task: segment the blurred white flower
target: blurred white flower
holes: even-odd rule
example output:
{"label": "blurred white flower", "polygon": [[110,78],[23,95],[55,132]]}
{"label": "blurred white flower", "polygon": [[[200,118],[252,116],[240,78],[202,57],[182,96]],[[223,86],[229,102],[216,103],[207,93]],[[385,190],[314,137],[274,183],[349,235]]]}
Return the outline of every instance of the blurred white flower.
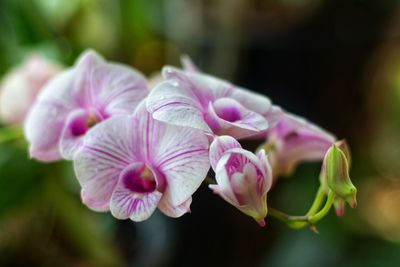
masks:
{"label": "blurred white flower", "polygon": [[47,59],[37,54],[34,54],[27,57],[21,65],[9,71],[3,78],[0,87],[0,118],[2,122],[9,124],[22,124],[30,108],[34,102],[37,95],[44,85],[61,70],[61,67],[51,62]]}

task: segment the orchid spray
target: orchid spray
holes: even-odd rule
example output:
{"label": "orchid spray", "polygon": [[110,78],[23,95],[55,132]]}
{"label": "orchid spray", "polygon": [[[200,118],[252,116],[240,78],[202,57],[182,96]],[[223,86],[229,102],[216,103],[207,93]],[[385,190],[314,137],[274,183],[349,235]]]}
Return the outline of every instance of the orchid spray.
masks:
{"label": "orchid spray", "polygon": [[[294,229],[309,226],[316,231],[315,224],[324,217],[333,205],[339,215],[343,215],[345,203],[356,206],[356,189],[349,178],[350,156],[348,147],[344,141],[338,141],[335,136],[300,117],[290,114],[271,102],[269,98],[202,72],[187,57],[183,58],[183,69],[168,66],[164,67],[156,83],[148,81],[140,72],[127,66],[108,62],[95,52],[90,50],[83,53],[73,67],[60,72],[46,84],[30,110],[25,122],[25,134],[29,144],[31,157],[41,161],[72,160],[76,176],[81,188],[81,197],[84,204],[94,211],[109,211],[117,219],[130,219],[137,222],[147,220],[157,208],[167,216],[179,217],[190,211],[192,195],[205,182],[213,192],[246,215],[250,216],[262,227],[268,215],[275,217]],[[267,196],[280,177],[289,175],[294,172],[298,164],[307,161],[321,161],[320,187],[308,212],[302,216],[292,216],[267,206]],[[262,140],[256,153],[245,149],[239,141],[247,138]],[[216,178],[210,177],[210,166]]]}

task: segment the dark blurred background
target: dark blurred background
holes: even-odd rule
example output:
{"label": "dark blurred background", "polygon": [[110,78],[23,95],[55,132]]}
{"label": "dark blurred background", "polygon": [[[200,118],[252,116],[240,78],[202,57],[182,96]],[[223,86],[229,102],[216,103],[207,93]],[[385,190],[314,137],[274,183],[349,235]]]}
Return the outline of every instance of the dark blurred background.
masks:
{"label": "dark blurred background", "polygon": [[[188,54],[203,71],[231,80],[237,84],[269,96],[273,102],[318,124],[349,142],[353,153],[352,179],[359,190],[359,207],[355,210],[347,209],[345,218],[337,218],[333,212],[318,225],[319,235],[305,229],[296,232],[268,216],[266,228],[259,228],[256,223],[216,196],[205,186],[195,193],[191,213],[177,219],[171,219],[157,212],[146,222],[117,221],[109,215],[92,212],[81,204],[78,186],[69,163],[43,164],[28,160],[26,144],[23,140],[1,143],[0,148],[0,266],[136,266],[140,267],[175,266],[289,267],[346,266],[400,266],[400,1],[390,0],[172,0],[165,1],[131,0],[0,0],[0,74],[5,75],[32,53],[40,54],[59,64],[70,66],[83,49],[94,48],[110,60],[124,62],[152,76],[165,64],[179,65],[180,54]],[[305,213],[317,189],[320,163],[301,165],[293,177],[281,179],[269,194],[269,205],[297,214]]]}

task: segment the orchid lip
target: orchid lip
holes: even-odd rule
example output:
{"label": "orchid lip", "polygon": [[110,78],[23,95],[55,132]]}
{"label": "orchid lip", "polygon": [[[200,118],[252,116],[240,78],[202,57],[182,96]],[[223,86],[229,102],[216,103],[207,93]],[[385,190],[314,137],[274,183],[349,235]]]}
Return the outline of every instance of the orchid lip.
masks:
{"label": "orchid lip", "polygon": [[242,115],[240,110],[237,104],[234,100],[230,99],[226,99],[224,100],[230,102],[230,105],[222,105],[222,103],[218,100],[213,103],[213,105],[216,115],[220,118],[224,120],[229,122],[233,122],[238,121],[242,119]]}
{"label": "orchid lip", "polygon": [[[119,178],[122,179],[122,182],[125,187],[133,192],[138,193],[149,193],[154,192],[157,188],[157,184],[156,177],[153,171],[143,163],[135,163],[131,164],[124,169]],[[143,165],[137,169],[138,164]]]}
{"label": "orchid lip", "polygon": [[87,113],[83,115],[77,116],[70,121],[68,126],[70,129],[72,135],[77,137],[80,136],[84,135],[88,130],[101,121],[100,115],[99,117],[96,112],[92,111],[88,111]]}

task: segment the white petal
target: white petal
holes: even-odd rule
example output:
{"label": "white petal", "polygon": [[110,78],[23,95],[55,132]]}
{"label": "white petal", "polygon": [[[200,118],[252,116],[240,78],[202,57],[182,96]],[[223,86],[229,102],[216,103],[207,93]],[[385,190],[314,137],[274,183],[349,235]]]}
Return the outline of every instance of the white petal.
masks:
{"label": "white petal", "polygon": [[214,139],[210,146],[210,162],[213,169],[215,172],[218,162],[225,152],[232,148],[241,148],[241,146],[239,142],[234,138],[230,136],[219,136]]}
{"label": "white petal", "polygon": [[175,81],[167,81],[159,84],[152,90],[147,99],[147,109],[155,119],[175,125],[200,129],[206,132],[211,132],[211,130],[203,119],[202,108],[197,98],[190,90],[190,88],[185,88],[181,82]]}
{"label": "white petal", "polygon": [[208,155],[209,142],[205,134],[201,131],[191,128],[175,126],[152,119],[150,115],[146,110],[144,104],[140,104],[134,115],[136,122],[136,127],[140,129],[144,129],[137,137],[135,143],[141,144],[144,149],[142,157],[152,162],[153,166],[161,173],[165,176],[167,187],[164,195],[173,206],[179,206],[191,196],[197,189],[205,178],[210,166]]}
{"label": "white petal", "polygon": [[126,114],[124,115],[132,114],[137,106],[147,95],[149,91],[148,91],[146,79],[138,72],[124,65],[112,64],[104,64],[93,69],[92,78],[92,85],[91,89],[93,96],[95,107],[99,110],[104,113],[105,117],[118,114]]}
{"label": "white petal", "polygon": [[134,135],[132,118],[128,116],[121,116],[112,118],[97,125],[88,131],[84,139],[83,146],[74,154],[74,167],[77,178],[84,191],[86,196],[94,202],[105,202],[110,201],[111,195],[117,183],[119,176],[123,169],[131,163],[137,161],[134,151],[132,141],[132,136]]}
{"label": "white petal", "polygon": [[237,87],[232,92],[232,94],[228,97],[231,97],[236,100],[248,109],[255,112],[259,114],[266,114],[269,110],[271,106],[271,102],[269,98],[260,94],[253,92],[243,88]]}
{"label": "white petal", "polygon": [[167,216],[175,218],[180,217],[186,213],[190,212],[190,205],[192,201],[191,197],[180,205],[178,206],[174,206],[170,203],[168,198],[164,197],[159,201],[158,208]]}
{"label": "white petal", "polygon": [[32,108],[26,119],[25,126],[25,134],[30,146],[31,157],[33,157],[43,161],[50,161],[59,160],[61,157],[58,151],[58,144],[66,117],[70,111],[74,106],[74,100],[70,93],[70,88],[75,85],[73,81],[74,75],[74,70],[68,70],[61,73],[49,82],[41,92],[36,103]]}
{"label": "white petal", "polygon": [[[268,123],[266,119],[261,115],[257,113],[251,111],[247,109],[233,99],[226,98],[222,98],[215,101],[213,105],[209,105],[207,120],[209,124],[216,134],[223,135],[229,135],[234,137],[238,139],[248,137],[264,131],[268,128]],[[222,109],[223,107],[228,109],[229,108],[233,108],[237,110],[238,114],[238,120],[230,121],[226,118],[220,113],[215,109]]]}

